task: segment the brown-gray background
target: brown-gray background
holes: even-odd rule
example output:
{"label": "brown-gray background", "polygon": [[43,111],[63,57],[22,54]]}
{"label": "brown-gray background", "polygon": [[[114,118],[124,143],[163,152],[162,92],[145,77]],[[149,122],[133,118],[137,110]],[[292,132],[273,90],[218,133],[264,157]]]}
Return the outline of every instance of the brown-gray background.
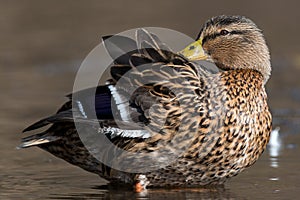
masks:
{"label": "brown-gray background", "polygon": [[[32,0],[23,1],[11,0],[0,0],[0,138],[0,148],[1,152],[0,163],[0,199],[59,198],[109,198],[122,199],[123,195],[135,196],[131,193],[125,192],[111,192],[97,188],[105,182],[97,177],[65,163],[38,149],[18,150],[14,149],[22,136],[20,132],[24,127],[40,118],[53,113],[64,100],[63,96],[71,91],[76,71],[85,57],[99,42],[102,35],[117,33],[131,28],[151,26],[174,29],[195,38],[204,21],[213,16],[223,14],[235,14],[244,15],[255,21],[264,32],[271,51],[273,70],[273,74],[267,85],[269,100],[274,116],[274,126],[280,126],[283,145],[279,159],[279,168],[274,169],[269,167],[270,158],[266,152],[259,162],[241,175],[229,182],[226,186],[226,191],[221,193],[196,191],[175,191],[181,199],[207,197],[247,199],[258,198],[289,199],[298,197],[300,184],[299,178],[300,110],[300,43],[299,36],[300,2],[295,0],[281,1],[262,1],[258,0],[246,1],[233,0],[229,1],[212,1],[170,0],[156,1],[129,0],[123,1],[112,0],[108,1],[84,0],[51,0],[46,1]],[[149,197],[154,199],[172,197],[174,191],[150,191]],[[274,181],[274,177],[280,179]]]}

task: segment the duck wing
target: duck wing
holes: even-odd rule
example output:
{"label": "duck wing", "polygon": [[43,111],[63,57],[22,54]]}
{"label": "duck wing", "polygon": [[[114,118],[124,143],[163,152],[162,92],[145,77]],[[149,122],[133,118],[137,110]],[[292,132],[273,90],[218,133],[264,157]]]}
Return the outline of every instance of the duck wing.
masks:
{"label": "duck wing", "polygon": [[[99,161],[92,156],[82,143],[75,126],[74,121],[90,128],[100,124],[100,128],[97,128],[97,133],[102,133],[112,142],[123,149],[133,151],[151,151],[162,148],[176,136],[181,137],[187,136],[186,140],[192,137],[198,128],[198,120],[195,110],[197,103],[196,99],[201,99],[203,87],[203,78],[210,73],[182,56],[174,52],[155,35],[141,28],[136,34],[136,41],[122,36],[110,36],[104,37],[104,43],[109,54],[114,60],[111,69],[112,79],[105,85],[87,89],[73,93],[67,96],[69,100],[53,115],[41,120],[26,128],[24,132],[42,128],[47,125],[51,125],[49,129],[37,134],[24,138],[20,147],[24,148],[32,146],[38,146],[65,160],[86,170],[100,174],[107,179]],[[81,159],[76,159],[75,153],[81,155]],[[193,125],[191,127],[185,126],[185,124]],[[182,142],[182,146],[187,145]],[[194,132],[189,130],[193,128]]]}

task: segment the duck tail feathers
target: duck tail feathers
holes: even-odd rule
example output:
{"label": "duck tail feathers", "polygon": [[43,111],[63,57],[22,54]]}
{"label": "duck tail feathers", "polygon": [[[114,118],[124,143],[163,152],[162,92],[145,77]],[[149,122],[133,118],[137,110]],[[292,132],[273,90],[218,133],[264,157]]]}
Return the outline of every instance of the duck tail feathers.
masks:
{"label": "duck tail feathers", "polygon": [[43,144],[48,143],[59,140],[60,138],[61,137],[50,135],[49,135],[45,132],[41,132],[43,133],[40,133],[26,137],[21,140],[21,144],[16,148],[18,149],[27,148],[33,146],[37,146]]}

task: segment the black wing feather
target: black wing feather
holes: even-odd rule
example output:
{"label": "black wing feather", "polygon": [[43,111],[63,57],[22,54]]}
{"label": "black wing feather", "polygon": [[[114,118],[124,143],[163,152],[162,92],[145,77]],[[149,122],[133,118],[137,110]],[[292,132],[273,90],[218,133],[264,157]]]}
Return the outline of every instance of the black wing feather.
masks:
{"label": "black wing feather", "polygon": [[[183,57],[173,52],[153,34],[143,29],[137,31],[137,42],[127,37],[121,36],[107,36],[103,38],[106,49],[109,54],[114,60],[114,64],[111,68],[111,75],[115,79],[111,82],[116,83],[123,76],[127,73],[128,77],[125,81],[124,85],[113,85],[117,93],[126,97],[128,101],[124,103],[125,108],[132,121],[123,121],[129,127],[131,122],[151,127],[155,127],[157,125],[151,125],[150,109],[154,104],[156,109],[164,111],[163,107],[170,104],[170,100],[174,98],[174,93],[163,83],[167,80],[174,80],[178,72],[188,73],[197,82],[197,75],[198,71],[196,66]],[[73,122],[74,118],[78,119],[85,123],[90,121],[92,123],[103,120],[114,121],[114,120],[121,121],[123,120],[119,113],[125,110],[118,110],[118,104],[121,102],[116,102],[108,85],[105,85],[76,92],[67,96],[70,100],[62,106],[56,114],[41,120],[26,128],[24,132],[40,128],[49,124],[54,124],[64,122]],[[162,115],[157,117],[154,122],[167,117],[168,113],[162,113]],[[132,94],[128,93],[128,87],[137,86],[137,88]],[[152,134],[162,133],[154,129]],[[152,82],[143,85],[144,80]],[[92,116],[96,112],[96,118]],[[92,102],[95,102],[94,106]]]}

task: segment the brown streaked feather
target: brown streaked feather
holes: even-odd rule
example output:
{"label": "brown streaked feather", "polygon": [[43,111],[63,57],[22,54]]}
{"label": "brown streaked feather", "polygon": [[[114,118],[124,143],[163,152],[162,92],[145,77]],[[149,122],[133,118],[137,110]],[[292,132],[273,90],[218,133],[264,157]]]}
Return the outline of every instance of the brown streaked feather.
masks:
{"label": "brown streaked feather", "polygon": [[[140,180],[136,177],[143,177],[150,186],[186,186],[216,184],[221,184],[231,177],[236,175],[255,162],[262,153],[268,141],[272,123],[271,115],[267,103],[267,98],[264,88],[265,72],[260,68],[231,66],[223,71],[213,72],[173,52],[154,35],[145,30],[138,30],[136,37],[137,42],[133,44],[130,39],[123,38],[125,43],[130,43],[130,47],[137,46],[138,50],[129,51],[125,48],[118,46],[119,37],[109,44],[110,38],[106,38],[108,51],[115,60],[111,69],[111,75],[115,79],[108,84],[120,98],[128,99],[124,102],[113,102],[120,107],[116,120],[81,119],[80,113],[72,117],[84,121],[83,128],[88,131],[93,129],[92,122],[100,123],[100,128],[98,133],[103,134],[114,144],[118,147],[129,152],[135,152],[142,153],[132,159],[137,160],[137,168],[148,167],[144,160],[156,162],[160,168],[141,174],[122,172],[104,165],[94,158],[81,141],[73,122],[60,117],[60,113],[68,112],[72,107],[68,102],[57,114],[35,125],[31,129],[40,127],[45,124],[54,124],[43,133],[23,139],[59,157],[90,172],[96,173],[107,180],[132,184]],[[211,19],[201,33],[211,35],[212,31],[218,30],[219,25],[226,26],[227,20],[223,17]],[[205,48],[218,48],[215,42],[223,41],[215,36],[206,41]],[[115,163],[131,167],[128,160],[123,164],[122,153]],[[166,153],[162,156],[156,157],[150,157],[151,152],[160,152],[162,150]],[[233,18],[227,25],[233,25],[238,18]],[[173,162],[164,165],[169,158],[176,158]],[[127,116],[123,118],[120,113],[128,110]],[[134,135],[135,129],[146,131]],[[105,156],[109,157],[109,150],[103,149]],[[117,129],[120,122],[124,123],[123,129]],[[115,56],[121,52],[125,53],[123,57]],[[212,57],[218,58],[216,54]],[[266,55],[267,50],[262,55]]]}

